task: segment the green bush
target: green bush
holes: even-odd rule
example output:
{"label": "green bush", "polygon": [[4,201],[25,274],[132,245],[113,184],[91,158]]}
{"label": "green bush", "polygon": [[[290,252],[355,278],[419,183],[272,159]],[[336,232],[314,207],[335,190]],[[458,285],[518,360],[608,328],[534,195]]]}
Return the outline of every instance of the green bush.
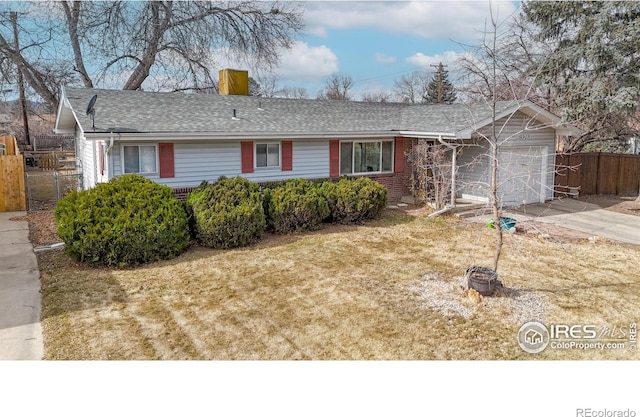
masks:
{"label": "green bush", "polygon": [[246,179],[240,177],[230,178],[221,177],[218,181],[212,184],[204,183],[190,193],[187,199],[188,212],[192,213],[195,236],[199,243],[204,246],[221,249],[245,246],[258,240],[264,231],[266,226],[264,211],[262,205],[262,197],[258,185]]}
{"label": "green bush", "polygon": [[70,194],[58,203],[54,211],[58,234],[65,243],[65,250],[80,261],[97,265],[126,267],[163,259],[169,259],[182,253],[190,244],[188,229],[188,218],[182,203],[174,197],[171,188],[156,183],[140,175],[126,175],[117,177],[106,183],[102,183],[91,189]]}
{"label": "green bush", "polygon": [[267,202],[267,219],[269,227],[276,232],[283,233],[304,230],[314,230],[319,228],[322,222],[330,213],[326,200],[319,194],[318,189],[312,182],[304,179],[290,179],[273,188],[265,188],[265,198]]}
{"label": "green bush", "polygon": [[327,201],[331,213],[327,220],[343,224],[358,223],[379,217],[387,204],[387,189],[379,183],[366,177],[361,177],[354,179],[344,177],[337,181],[325,181],[317,185],[320,193]]}

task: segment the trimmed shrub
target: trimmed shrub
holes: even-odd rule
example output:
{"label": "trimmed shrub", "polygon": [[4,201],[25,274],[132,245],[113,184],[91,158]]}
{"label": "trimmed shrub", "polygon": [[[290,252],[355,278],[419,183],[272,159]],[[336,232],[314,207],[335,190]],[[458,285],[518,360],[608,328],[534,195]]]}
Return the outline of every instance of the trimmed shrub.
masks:
{"label": "trimmed shrub", "polygon": [[188,217],[183,205],[173,194],[171,188],[156,183],[139,175],[129,174],[117,177],[106,183],[102,183],[91,189],[70,194],[58,203],[54,211],[58,234],[65,243],[65,250],[80,261],[98,265],[124,267],[137,265],[153,261],[172,258],[183,252],[190,244],[188,229]]}
{"label": "trimmed shrub", "polygon": [[201,245],[213,248],[222,249],[245,246],[254,242],[260,238],[266,227],[265,215],[262,205],[262,197],[257,184],[241,177],[229,178],[221,177],[217,182],[210,184],[203,183],[188,195],[187,202],[188,211],[192,213],[195,236]]}
{"label": "trimmed shrub", "polygon": [[326,200],[319,194],[318,189],[313,183],[305,179],[290,179],[275,187],[265,189],[265,198],[268,203],[267,218],[269,227],[277,233],[285,233],[304,230],[315,230],[319,228],[322,222],[330,213]]}
{"label": "trimmed shrub", "polygon": [[324,181],[318,185],[319,192],[327,201],[331,213],[327,220],[343,224],[360,223],[366,220],[378,218],[387,205],[387,189],[381,184],[366,177],[361,177],[354,179],[344,177],[337,181]]}

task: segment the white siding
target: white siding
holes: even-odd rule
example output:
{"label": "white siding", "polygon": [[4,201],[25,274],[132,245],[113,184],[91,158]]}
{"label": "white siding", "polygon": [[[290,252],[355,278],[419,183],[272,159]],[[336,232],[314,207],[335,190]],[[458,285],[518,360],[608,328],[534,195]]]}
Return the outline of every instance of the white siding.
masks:
{"label": "white siding", "polygon": [[81,136],[80,131],[76,131],[76,154],[81,166],[82,172],[82,181],[84,189],[89,189],[96,185],[97,181],[96,176],[96,162],[97,152],[95,152],[95,142],[88,141]]}
{"label": "white siding", "polygon": [[[275,169],[266,169],[256,168],[254,172],[245,174],[241,173],[241,148],[240,142],[174,142],[174,156],[175,178],[160,178],[159,174],[145,175],[155,181],[175,188],[197,186],[204,180],[211,182],[215,181],[221,176],[233,177],[242,176],[256,182],[269,181],[275,181],[290,178],[304,178],[311,179],[329,177],[329,144],[328,140],[299,140],[293,142],[292,151],[293,171],[283,171],[279,168]],[[114,176],[122,175],[121,150],[121,144],[115,144],[110,155]]]}
{"label": "white siding", "polygon": [[[549,200],[553,198],[553,193],[555,162],[555,132],[553,128],[537,125],[525,114],[518,112],[513,117],[500,120],[497,125],[499,130],[499,160],[501,164],[499,176],[502,198],[505,205],[521,204],[523,200],[531,203],[533,190],[537,192],[538,200]],[[479,137],[473,141],[476,146],[464,147],[459,158],[458,195],[487,201],[489,194],[490,175],[489,148],[487,141]],[[489,127],[480,131],[489,136],[491,131]]]}
{"label": "white siding", "polygon": [[[304,178],[308,179],[325,178],[329,177],[329,141],[302,141],[293,141],[292,148],[292,162],[293,166],[291,171],[282,171],[279,169],[256,169],[252,174],[240,174],[254,181],[274,181],[291,178]],[[236,144],[237,169],[240,170],[240,145]]]}

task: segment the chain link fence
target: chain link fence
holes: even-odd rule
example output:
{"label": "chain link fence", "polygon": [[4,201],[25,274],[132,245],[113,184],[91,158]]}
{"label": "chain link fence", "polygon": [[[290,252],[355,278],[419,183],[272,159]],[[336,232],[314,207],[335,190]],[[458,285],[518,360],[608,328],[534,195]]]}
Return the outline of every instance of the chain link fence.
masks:
{"label": "chain link fence", "polygon": [[29,211],[47,210],[55,208],[57,202],[73,191],[79,191],[82,187],[82,172],[74,170],[46,172],[47,171],[26,172],[26,185],[28,208]]}

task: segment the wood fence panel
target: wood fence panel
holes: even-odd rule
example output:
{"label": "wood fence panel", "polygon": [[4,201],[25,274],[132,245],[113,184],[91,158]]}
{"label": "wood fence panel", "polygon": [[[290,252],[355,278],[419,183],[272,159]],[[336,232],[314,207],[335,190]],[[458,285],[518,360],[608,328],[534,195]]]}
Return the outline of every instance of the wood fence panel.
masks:
{"label": "wood fence panel", "polygon": [[596,179],[596,195],[617,195],[617,187],[619,179],[619,171],[620,155],[613,154],[600,154],[598,162],[598,175]]}
{"label": "wood fence panel", "polygon": [[0,212],[9,211],[22,211],[26,210],[26,197],[24,177],[24,163],[22,155],[13,155],[9,156],[0,157]]}
{"label": "wood fence panel", "polygon": [[637,195],[640,187],[640,155],[597,153],[576,153],[578,154],[560,155],[556,156],[556,196],[564,196],[574,187],[579,189],[579,195]]}
{"label": "wood fence panel", "polygon": [[12,136],[4,136],[0,137],[0,147],[3,147],[5,151],[5,155],[9,156],[14,155],[19,155],[19,151],[17,147],[17,145],[16,138]]}
{"label": "wood fence panel", "polygon": [[628,155],[623,155],[620,160],[620,171],[618,188],[617,193],[619,195],[637,195],[640,189],[640,156]]}
{"label": "wood fence panel", "polygon": [[580,195],[597,195],[597,188],[599,169],[599,154],[573,154],[571,157],[571,165],[577,167],[575,174],[578,180],[576,185],[580,187]]}
{"label": "wood fence panel", "polygon": [[37,157],[38,159],[38,167],[44,170],[56,170],[59,168],[58,157],[56,152],[49,152],[45,153],[39,153]]}
{"label": "wood fence panel", "polygon": [[569,156],[562,154],[556,156],[555,180],[554,183],[555,197],[562,197],[566,195],[569,191],[569,179],[568,181],[569,169],[568,164]]}

